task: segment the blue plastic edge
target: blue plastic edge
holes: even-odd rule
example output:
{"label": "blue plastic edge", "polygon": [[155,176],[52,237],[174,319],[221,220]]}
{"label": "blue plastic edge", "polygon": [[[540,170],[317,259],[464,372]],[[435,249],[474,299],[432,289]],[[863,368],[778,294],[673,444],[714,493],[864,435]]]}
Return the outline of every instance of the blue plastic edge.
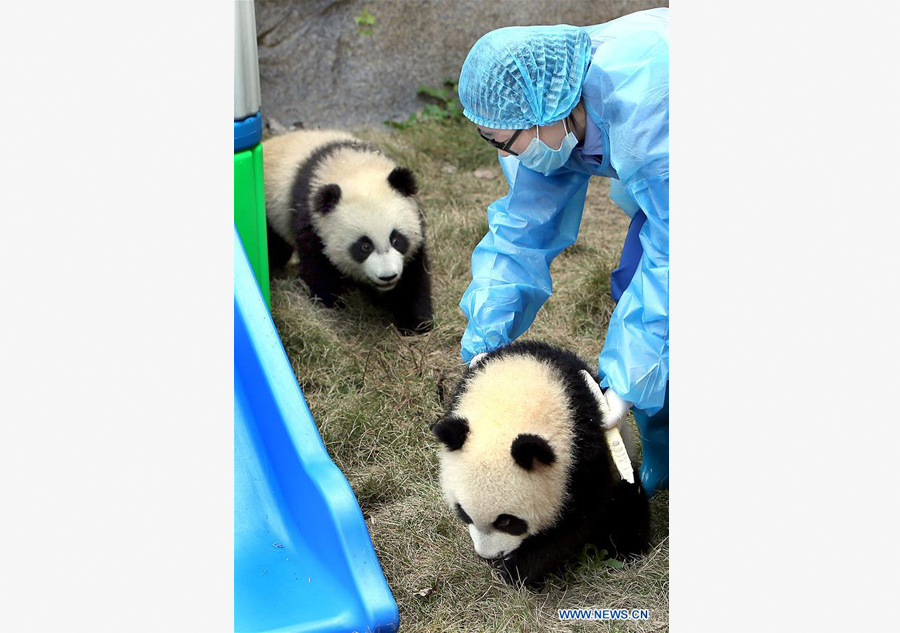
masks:
{"label": "blue plastic edge", "polygon": [[[263,297],[235,226],[234,233],[234,289],[236,313],[240,313],[276,399],[296,456],[317,486],[331,512],[330,520],[335,524],[354,583],[369,620],[379,632],[397,631],[399,624],[399,612],[376,555],[362,514],[352,489],[343,474],[331,460],[311,416]],[[289,415],[290,411],[302,411],[303,415]]]}
{"label": "blue plastic edge", "polygon": [[239,121],[234,121],[234,152],[242,151],[251,148],[261,142],[262,136],[262,123],[261,112]]}

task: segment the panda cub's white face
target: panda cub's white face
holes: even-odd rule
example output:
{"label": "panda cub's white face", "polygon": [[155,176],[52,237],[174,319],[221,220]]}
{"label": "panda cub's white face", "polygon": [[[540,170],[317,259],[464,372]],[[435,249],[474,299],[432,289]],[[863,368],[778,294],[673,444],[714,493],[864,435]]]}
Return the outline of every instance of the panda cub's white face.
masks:
{"label": "panda cub's white face", "polygon": [[409,240],[401,233],[394,228],[385,240],[383,235],[377,236],[374,241],[368,233],[361,236],[349,247],[349,252],[352,259],[361,266],[361,270],[367,281],[379,290],[386,291],[395,287],[399,281],[404,267],[404,256],[409,248]]}
{"label": "panda cub's white face", "polygon": [[338,150],[324,162],[316,176],[321,183],[311,220],[322,242],[325,255],[341,272],[357,281],[366,283],[381,291],[392,290],[401,279],[405,263],[417,252],[423,241],[419,209],[413,197],[415,189],[411,174],[396,176],[401,171],[383,157]]}
{"label": "panda cub's white face", "polygon": [[336,209],[320,220],[320,233],[323,237],[324,250],[327,257],[345,274],[361,282],[367,283],[381,291],[392,290],[401,279],[406,259],[421,243],[421,233],[418,226],[401,220],[405,217],[412,216],[411,212],[376,208],[369,205],[365,208],[355,208],[350,204],[339,204]]}

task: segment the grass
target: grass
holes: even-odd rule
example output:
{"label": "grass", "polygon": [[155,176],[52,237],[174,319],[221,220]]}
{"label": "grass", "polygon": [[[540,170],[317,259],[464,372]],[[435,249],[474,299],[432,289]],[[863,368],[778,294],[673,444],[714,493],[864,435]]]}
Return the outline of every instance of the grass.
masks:
{"label": "grass", "polygon": [[[436,446],[428,428],[442,411],[442,395],[452,388],[462,371],[458,344],[466,322],[457,304],[470,280],[470,253],[486,230],[486,205],[505,194],[507,188],[493,150],[477,136],[473,125],[434,121],[393,132],[362,130],[357,135],[379,146],[419,176],[420,199],[426,218],[434,287],[435,329],[427,335],[409,338],[398,335],[388,315],[372,308],[360,295],[350,295],[344,308],[332,311],[309,301],[301,285],[290,272],[272,283],[273,317],[330,456],[345,474],[357,496],[384,572],[398,604],[402,631],[602,631],[643,632],[668,630],[668,492],[652,499],[653,550],[645,557],[615,570],[595,558],[571,565],[563,578],[554,578],[540,591],[513,588],[503,583],[475,554],[465,527],[444,505],[438,484]],[[609,271],[615,268],[629,219],[607,199],[607,182],[596,179],[591,183],[578,244],[561,254],[553,264],[554,293],[524,338],[541,339],[568,347],[595,365],[613,306],[609,293]],[[649,608],[650,621],[559,622],[556,608]]]}

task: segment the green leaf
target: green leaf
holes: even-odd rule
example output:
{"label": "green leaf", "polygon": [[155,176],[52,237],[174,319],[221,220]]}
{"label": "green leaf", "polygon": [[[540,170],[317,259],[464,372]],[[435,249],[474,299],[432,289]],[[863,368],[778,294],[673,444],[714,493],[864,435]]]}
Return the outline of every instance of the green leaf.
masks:
{"label": "green leaf", "polygon": [[[458,98],[456,89],[459,82],[449,79],[442,82],[443,87],[428,86],[423,84],[417,87],[417,94],[422,97],[426,97],[438,103],[426,103],[417,118],[414,112],[407,121],[403,123],[404,128],[419,122],[433,121],[448,122],[465,122],[462,106]],[[395,122],[391,126],[396,128],[400,125]]]}
{"label": "green leaf", "polygon": [[369,12],[367,8],[364,8],[361,14],[355,18],[357,24],[361,26],[363,25],[370,26],[376,24],[376,19],[374,15]]}
{"label": "green leaf", "polygon": [[443,109],[439,106],[432,104],[428,104],[423,108],[423,113],[426,117],[441,118],[445,118],[445,113]]}
{"label": "green leaf", "polygon": [[445,89],[443,89],[425,86],[419,86],[418,90],[418,94],[422,95],[426,95],[444,103],[449,102],[453,97],[453,93]]}

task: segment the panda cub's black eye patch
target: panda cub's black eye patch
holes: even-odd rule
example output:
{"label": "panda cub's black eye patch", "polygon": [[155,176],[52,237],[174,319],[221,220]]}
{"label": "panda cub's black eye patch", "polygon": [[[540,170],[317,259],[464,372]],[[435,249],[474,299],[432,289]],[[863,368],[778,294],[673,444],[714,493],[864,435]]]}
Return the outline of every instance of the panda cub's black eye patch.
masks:
{"label": "panda cub's black eye patch", "polygon": [[467,524],[473,523],[472,519],[464,511],[458,502],[456,505],[456,510],[457,516]]}
{"label": "panda cub's black eye patch", "polygon": [[517,536],[524,534],[527,530],[527,523],[523,520],[514,516],[506,514],[502,514],[494,521],[493,526],[496,530]]}
{"label": "panda cub's black eye patch", "polygon": [[406,254],[409,248],[409,241],[403,234],[396,230],[393,230],[390,236],[390,242],[393,248],[402,254]]}
{"label": "panda cub's black eye patch", "polygon": [[349,249],[351,257],[357,262],[360,263],[364,262],[374,250],[374,246],[372,241],[367,236],[363,236],[353,243]]}

